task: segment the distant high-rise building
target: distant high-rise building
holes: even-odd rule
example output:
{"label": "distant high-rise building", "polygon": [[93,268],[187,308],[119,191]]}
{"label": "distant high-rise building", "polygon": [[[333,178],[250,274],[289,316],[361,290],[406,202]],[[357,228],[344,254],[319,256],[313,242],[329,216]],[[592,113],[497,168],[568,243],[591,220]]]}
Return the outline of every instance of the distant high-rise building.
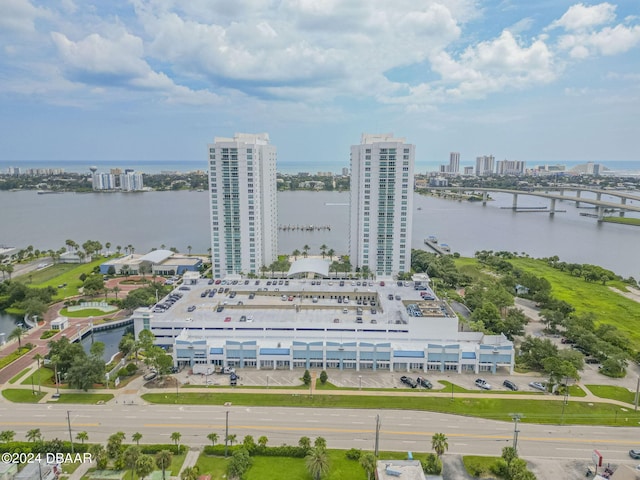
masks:
{"label": "distant high-rise building", "polygon": [[93,190],[112,190],[116,189],[116,183],[114,174],[100,173],[92,173],[92,186]]}
{"label": "distant high-rise building", "polygon": [[451,152],[450,154],[450,158],[448,171],[447,173],[454,175],[458,175],[460,168],[460,153],[458,152]]}
{"label": "distant high-rise building", "polygon": [[248,134],[238,133],[232,138],[216,137],[213,144],[209,144],[209,179],[212,245],[212,267],[214,276],[219,277],[229,274],[259,274],[262,266],[268,266],[277,260],[277,226],[276,147],[269,144],[269,134]]}
{"label": "distant high-rise building", "polygon": [[125,170],[126,173],[119,174],[120,182],[120,188],[125,191],[138,191],[143,190],[143,174],[138,172],[139,173],[134,173],[133,170]]}
{"label": "distant high-rise building", "polygon": [[361,144],[351,147],[350,259],[352,266],[367,270],[379,276],[389,276],[402,272],[408,272],[411,267],[411,240],[414,184],[413,179],[415,152],[415,145],[406,144],[404,138],[395,138],[390,134],[362,134]]}
{"label": "distant high-rise building", "polygon": [[496,174],[501,175],[520,175],[524,174],[525,168],[525,161],[518,161],[504,160],[502,161],[496,161]]}
{"label": "distant high-rise building", "polygon": [[476,158],[476,176],[489,176],[493,175],[494,171],[494,165],[495,159],[493,155],[487,156],[480,156]]}
{"label": "distant high-rise building", "polygon": [[343,167],[342,170],[342,176],[348,176],[349,174],[349,168],[347,167]]}

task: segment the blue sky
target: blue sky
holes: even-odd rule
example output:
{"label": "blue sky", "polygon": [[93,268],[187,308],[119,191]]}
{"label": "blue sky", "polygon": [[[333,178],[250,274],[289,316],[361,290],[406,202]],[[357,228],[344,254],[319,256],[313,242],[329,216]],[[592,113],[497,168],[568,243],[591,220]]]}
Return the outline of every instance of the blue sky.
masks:
{"label": "blue sky", "polygon": [[461,151],[462,163],[469,163],[478,155],[493,154],[498,159],[524,160],[528,162],[640,160],[640,1],[582,2],[559,0],[149,0],[73,1],[1,0],[0,11],[0,161],[127,160],[206,160],[206,144],[216,136],[231,136],[235,132],[268,132],[282,162],[348,162],[349,145],[359,143],[361,133],[392,132],[415,144],[418,161],[447,162],[450,151]]}

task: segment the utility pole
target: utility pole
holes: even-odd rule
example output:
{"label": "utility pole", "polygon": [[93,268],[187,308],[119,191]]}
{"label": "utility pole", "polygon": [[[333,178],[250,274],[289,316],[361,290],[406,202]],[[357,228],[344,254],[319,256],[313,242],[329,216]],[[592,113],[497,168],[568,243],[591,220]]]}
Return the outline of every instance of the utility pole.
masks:
{"label": "utility pole", "polygon": [[226,411],[226,415],[225,434],[225,457],[227,457],[228,453],[228,447],[229,427],[229,411]]}
{"label": "utility pole", "polygon": [[522,414],[518,413],[511,413],[509,414],[515,422],[514,425],[513,449],[517,452],[517,446],[519,430],[518,429],[518,423],[521,418],[522,418]]}
{"label": "utility pole", "polygon": [[71,453],[74,454],[74,446],[71,428],[70,417],[70,411],[67,411],[68,428],[71,446]]}
{"label": "utility pole", "polygon": [[636,391],[634,402],[634,409],[637,413],[638,408],[638,404],[640,389],[640,377],[638,377]]}
{"label": "utility pole", "polygon": [[377,459],[379,452],[379,436],[381,423],[380,425],[380,419],[379,415],[376,415],[376,420],[375,437],[374,454]]}

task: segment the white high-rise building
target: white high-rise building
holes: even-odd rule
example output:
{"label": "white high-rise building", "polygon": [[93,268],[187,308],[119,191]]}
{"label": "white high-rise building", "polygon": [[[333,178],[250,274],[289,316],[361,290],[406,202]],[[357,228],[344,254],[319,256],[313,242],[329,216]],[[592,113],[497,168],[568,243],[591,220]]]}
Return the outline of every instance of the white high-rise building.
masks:
{"label": "white high-rise building", "polygon": [[415,145],[406,144],[404,138],[395,138],[390,134],[363,134],[360,145],[351,146],[350,259],[352,266],[367,270],[379,276],[386,277],[402,272],[408,272],[411,267],[411,247],[414,161],[415,157]]}
{"label": "white high-rise building", "polygon": [[480,156],[476,158],[476,176],[489,176],[493,175],[494,171],[495,158],[492,154],[488,156]]}
{"label": "white high-rise building", "polygon": [[238,133],[232,138],[215,137],[213,144],[209,144],[209,182],[212,242],[212,268],[214,277],[223,277],[230,274],[250,273],[259,274],[262,266],[268,266],[277,260],[277,220],[276,147],[269,144],[269,134],[246,134]]}
{"label": "white high-rise building", "polygon": [[143,190],[143,173],[135,173],[132,171],[126,171],[126,173],[122,173],[119,175],[120,181],[120,188],[125,191],[138,191]]}
{"label": "white high-rise building", "polygon": [[92,186],[93,190],[114,190],[116,187],[115,177],[113,174],[101,173],[92,173]]}
{"label": "white high-rise building", "polygon": [[454,175],[455,175],[459,174],[460,166],[460,153],[458,152],[450,152],[450,158],[448,171],[447,173]]}

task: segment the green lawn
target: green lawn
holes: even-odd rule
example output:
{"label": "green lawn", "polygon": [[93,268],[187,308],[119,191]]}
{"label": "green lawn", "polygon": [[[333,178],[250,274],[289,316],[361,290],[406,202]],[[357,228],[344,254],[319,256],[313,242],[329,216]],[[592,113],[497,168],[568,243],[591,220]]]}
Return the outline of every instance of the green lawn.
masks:
{"label": "green lawn", "polygon": [[8,400],[12,402],[19,403],[37,403],[47,394],[43,392],[39,394],[36,388],[35,394],[31,389],[4,389],[1,394]]}
{"label": "green lawn", "polygon": [[616,386],[592,385],[586,385],[587,388],[595,395],[599,397],[604,398],[616,400],[628,403],[630,404],[634,404],[635,398],[635,392],[631,392],[627,388]]}
{"label": "green lawn", "polygon": [[186,457],[186,453],[178,455],[173,454],[171,464],[168,470],[165,472],[166,476],[175,476],[177,477]]}
{"label": "green lawn", "polygon": [[[253,456],[253,465],[243,478],[247,480],[312,480],[306,469],[304,458]],[[357,460],[350,460],[345,457],[346,450],[328,449],[330,464],[330,473],[323,479],[330,480],[341,480],[345,479],[365,480],[367,476]],[[222,480],[226,478],[226,467],[228,460],[223,457],[211,457],[201,454],[197,462],[201,475],[206,474],[211,475],[211,480]],[[380,458],[393,459],[406,459],[406,452],[380,452]],[[414,459],[421,459],[427,455],[414,455]]]}
{"label": "green lawn", "polygon": [[[391,408],[398,409],[431,411],[507,421],[512,421],[508,412],[519,412],[524,414],[523,422],[550,424],[635,425],[640,421],[640,413],[624,410],[617,406],[604,403],[569,402],[563,409],[563,397],[541,396],[541,400],[531,400],[519,399],[514,395],[498,399],[476,398],[456,398],[454,393],[454,399],[421,395],[403,397],[315,395],[274,394],[210,393],[181,393],[177,402],[182,404],[205,405],[224,405],[227,401],[234,405],[253,406],[283,406],[325,408],[359,408],[380,409]],[[154,403],[165,404],[176,404],[176,395],[159,393],[143,395],[144,400]]]}
{"label": "green lawn", "polygon": [[106,402],[114,398],[114,394],[88,393],[61,393],[59,399],[52,401],[52,403],[75,404],[96,404],[99,402]]}
{"label": "green lawn", "polygon": [[119,309],[115,308],[112,311],[106,312],[100,309],[92,308],[88,308],[80,310],[74,311],[70,311],[65,308],[60,311],[60,315],[66,316],[72,318],[84,318],[92,316],[93,317],[97,317],[115,313]]}
{"label": "green lawn", "polygon": [[610,290],[609,285],[624,289],[624,285],[619,282],[610,282],[606,285],[589,282],[548,266],[543,261],[526,258],[517,258],[509,261],[516,267],[548,280],[552,286],[552,293],[555,298],[566,301],[574,307],[577,313],[593,313],[596,317],[596,322],[614,325],[627,337],[635,350],[640,350],[640,329],[637,328],[640,323],[640,304],[624,297]]}
{"label": "green lawn", "polygon": [[22,385],[29,385],[33,382],[34,385],[49,386],[51,387],[56,385],[55,384],[53,379],[54,375],[54,370],[46,367],[41,367],[34,371],[31,375],[21,382]]}

